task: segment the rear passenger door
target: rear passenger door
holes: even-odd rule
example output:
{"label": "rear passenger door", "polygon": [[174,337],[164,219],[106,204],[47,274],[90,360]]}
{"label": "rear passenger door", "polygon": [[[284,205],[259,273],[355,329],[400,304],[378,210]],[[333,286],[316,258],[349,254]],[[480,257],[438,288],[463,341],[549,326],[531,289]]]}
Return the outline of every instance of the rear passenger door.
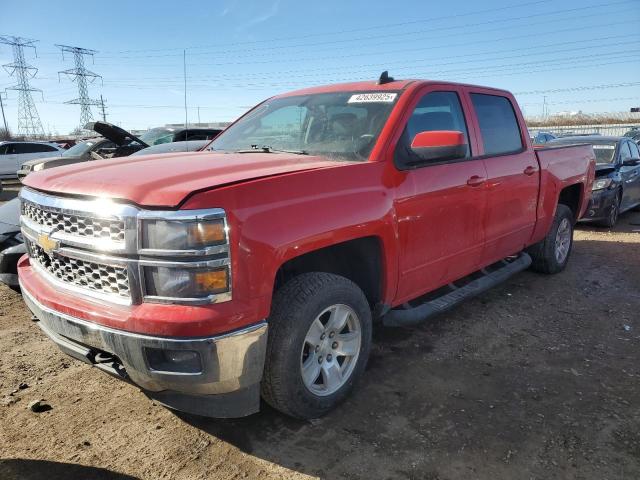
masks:
{"label": "rear passenger door", "polygon": [[620,148],[618,161],[620,165],[620,173],[623,183],[623,194],[620,209],[623,211],[628,209],[640,202],[640,166],[624,166],[622,163],[633,158],[638,158],[636,154],[637,146],[631,142],[623,140],[620,144]]}
{"label": "rear passenger door", "polygon": [[470,89],[469,94],[471,103],[475,112],[474,126],[487,173],[487,207],[484,212],[485,236],[485,246],[482,263],[485,266],[522,250],[530,239],[535,225],[539,186],[539,166],[533,149],[527,147],[527,143],[521,132],[519,122],[523,121],[511,99],[493,92]]}
{"label": "rear passenger door", "polygon": [[[422,91],[410,108],[411,114],[395,149],[394,160],[396,168],[406,173],[406,179],[398,189],[395,201],[400,247],[399,263],[400,271],[396,300],[402,302],[443,286],[476,270],[480,261],[484,240],[483,215],[485,207],[486,195],[483,185],[486,176],[483,160],[472,159],[474,143],[470,137],[464,112],[461,91],[448,85],[440,91],[434,86]],[[464,158],[446,161],[414,163],[410,146],[416,135],[422,131],[460,130],[466,137],[469,147]]]}

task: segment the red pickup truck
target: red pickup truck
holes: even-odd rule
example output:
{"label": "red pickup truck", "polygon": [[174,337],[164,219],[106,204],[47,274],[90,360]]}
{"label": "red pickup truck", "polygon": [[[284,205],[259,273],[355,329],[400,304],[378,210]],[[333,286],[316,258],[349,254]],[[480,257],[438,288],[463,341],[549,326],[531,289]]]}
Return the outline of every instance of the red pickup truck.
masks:
{"label": "red pickup truck", "polygon": [[130,157],[58,168],[29,175],[22,190],[21,225],[28,252],[19,262],[19,278],[24,298],[43,331],[68,354],[140,387],[147,395],[172,408],[201,415],[227,417],[247,415],[259,409],[260,396],[280,411],[299,418],[320,417],[344,398],[365,370],[374,323],[409,326],[447,309],[526,268],[550,274],[563,270],[570,256],[574,224],[586,210],[594,176],[594,155],[590,146],[533,149],[519,109],[511,93],[486,87],[420,80],[396,81],[383,74],[379,80],[311,88],[276,96],[261,103],[230,126],[201,153]]}

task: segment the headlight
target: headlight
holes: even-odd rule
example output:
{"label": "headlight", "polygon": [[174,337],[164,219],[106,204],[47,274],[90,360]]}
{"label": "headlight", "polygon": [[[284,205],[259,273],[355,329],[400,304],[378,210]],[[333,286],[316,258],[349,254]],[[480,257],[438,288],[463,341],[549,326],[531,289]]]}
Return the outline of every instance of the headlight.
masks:
{"label": "headlight", "polygon": [[196,267],[184,268],[153,266],[144,266],[145,289],[147,296],[160,297],[168,299],[206,299],[211,296],[229,291],[229,272],[227,266],[220,267],[204,268]]}
{"label": "headlight", "polygon": [[[39,163],[34,165],[33,166],[32,170],[35,171],[39,171],[44,169],[45,164],[43,163]],[[28,170],[31,170],[29,167]]]}
{"label": "headlight", "polygon": [[208,247],[225,244],[227,240],[227,231],[224,219],[204,220],[196,221],[151,219],[143,221],[142,231],[143,235],[143,248],[155,250],[200,250]]}
{"label": "headlight", "polygon": [[231,282],[229,236],[224,209],[204,209],[169,212],[145,212],[139,219],[141,270],[142,283],[144,300],[149,302],[195,304],[226,301],[231,299]]}
{"label": "headlight", "polygon": [[596,179],[593,184],[592,190],[594,191],[603,189],[608,188],[611,184],[613,180],[614,179],[608,178],[603,178],[601,179]]}

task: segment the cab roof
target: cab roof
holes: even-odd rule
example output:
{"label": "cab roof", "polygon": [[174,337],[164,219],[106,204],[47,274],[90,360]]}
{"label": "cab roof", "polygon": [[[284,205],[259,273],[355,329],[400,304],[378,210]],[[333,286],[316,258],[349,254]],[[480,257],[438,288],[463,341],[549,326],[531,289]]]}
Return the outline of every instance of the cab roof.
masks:
{"label": "cab roof", "polygon": [[275,96],[278,97],[283,97],[325,93],[356,91],[360,92],[375,91],[377,92],[405,90],[410,86],[416,88],[420,86],[431,84],[459,86],[485,89],[508,94],[507,91],[490,87],[466,84],[446,81],[442,81],[418,79],[404,79],[402,80],[395,80],[381,84],[376,80],[333,84],[311,87],[288,92]]}

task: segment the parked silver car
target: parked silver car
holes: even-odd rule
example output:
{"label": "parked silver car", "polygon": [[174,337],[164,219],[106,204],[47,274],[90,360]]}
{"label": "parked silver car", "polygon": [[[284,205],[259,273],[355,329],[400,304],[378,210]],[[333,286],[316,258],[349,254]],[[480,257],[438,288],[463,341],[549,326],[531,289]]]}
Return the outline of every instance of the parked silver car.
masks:
{"label": "parked silver car", "polygon": [[0,143],[0,179],[17,179],[17,172],[25,161],[41,158],[61,155],[63,149],[56,144],[43,142],[30,142],[4,141]]}

